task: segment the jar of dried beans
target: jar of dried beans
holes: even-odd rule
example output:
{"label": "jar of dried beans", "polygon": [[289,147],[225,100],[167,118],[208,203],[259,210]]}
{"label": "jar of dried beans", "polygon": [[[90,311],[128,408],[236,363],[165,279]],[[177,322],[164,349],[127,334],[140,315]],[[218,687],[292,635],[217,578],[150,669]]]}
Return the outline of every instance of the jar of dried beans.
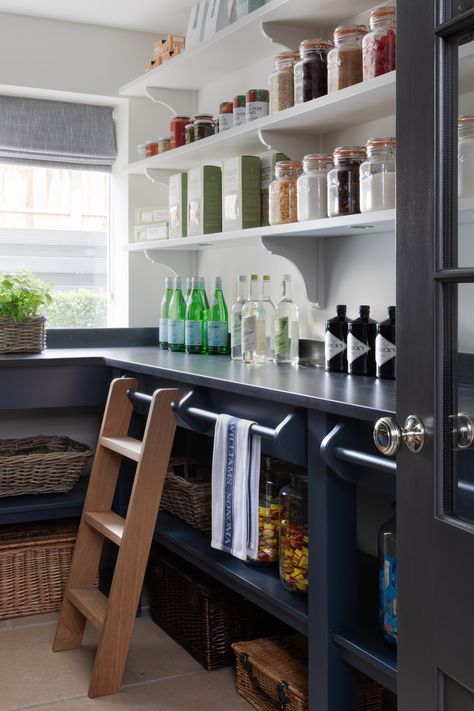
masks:
{"label": "jar of dried beans", "polygon": [[304,174],[299,177],[297,181],[297,216],[299,221],[323,218],[327,217],[327,173],[333,165],[333,160],[332,155],[320,154],[309,154],[303,158],[303,164]]}
{"label": "jar of dried beans", "polygon": [[328,172],[328,215],[332,217],[360,213],[359,187],[359,172],[360,166],[366,155],[366,147],[356,146],[351,147],[345,146],[334,149],[334,168]]}
{"label": "jar of dried beans", "polygon": [[283,51],[276,55],[274,59],[274,70],[269,78],[269,110],[271,114],[293,106],[294,102],[294,64],[299,55],[291,51]]}
{"label": "jar of dried beans", "polygon": [[334,47],[331,42],[319,39],[307,39],[302,42],[299,49],[300,57],[300,61],[295,64],[294,71],[294,100],[295,104],[299,104],[327,94],[327,72],[328,52]]}
{"label": "jar of dried beans", "polygon": [[395,7],[380,7],[371,12],[369,19],[370,32],[364,37],[362,45],[363,57],[363,79],[367,80],[391,71],[395,70],[396,66],[396,48]]}
{"label": "jar of dried beans", "polygon": [[269,219],[270,225],[274,225],[290,223],[297,221],[297,180],[302,171],[302,166],[300,162],[278,161],[275,167],[275,180],[270,184],[269,195]]}
{"label": "jar of dried beans", "polygon": [[372,138],[367,143],[367,160],[360,165],[360,211],[365,212],[395,208],[396,170],[396,140],[392,137],[387,138]]}
{"label": "jar of dried beans", "polygon": [[173,116],[170,123],[170,147],[173,149],[185,145],[185,127],[190,124],[190,117],[186,116]]}
{"label": "jar of dried beans", "polygon": [[356,84],[362,81],[363,77],[362,60],[362,41],[367,32],[366,26],[358,25],[359,26],[339,27],[334,31],[334,47],[328,54],[328,93]]}
{"label": "jar of dried beans", "polygon": [[299,476],[293,478],[292,484],[283,488],[280,493],[280,504],[281,508],[280,521],[280,577],[284,586],[289,590],[304,593],[308,593],[308,510],[307,477]]}

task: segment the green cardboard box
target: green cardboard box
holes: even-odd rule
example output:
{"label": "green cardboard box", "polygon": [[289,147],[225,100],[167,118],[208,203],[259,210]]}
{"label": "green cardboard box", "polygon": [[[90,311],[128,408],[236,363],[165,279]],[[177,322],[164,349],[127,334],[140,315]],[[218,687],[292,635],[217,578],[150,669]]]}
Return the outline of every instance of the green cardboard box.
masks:
{"label": "green cardboard box", "polygon": [[221,168],[213,166],[204,166],[188,171],[188,236],[197,236],[222,231],[222,173]]}
{"label": "green cardboard box", "polygon": [[242,156],[223,161],[222,188],[223,197],[222,202],[222,210],[223,232],[251,228],[260,226],[260,158],[253,156]]}
{"label": "green cardboard box", "polygon": [[178,238],[187,236],[187,200],[188,178],[187,173],[181,173],[169,177],[169,238]]}

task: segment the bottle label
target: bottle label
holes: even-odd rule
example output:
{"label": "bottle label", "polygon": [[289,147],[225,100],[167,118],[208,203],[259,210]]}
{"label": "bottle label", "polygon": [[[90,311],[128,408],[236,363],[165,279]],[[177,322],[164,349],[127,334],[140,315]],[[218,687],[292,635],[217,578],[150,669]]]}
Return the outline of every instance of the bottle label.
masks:
{"label": "bottle label", "polygon": [[333,334],[329,331],[326,331],[325,336],[325,359],[327,363],[333,358],[338,355],[343,354],[346,349],[346,344],[343,340],[339,339]]}
{"label": "bottle label", "polygon": [[353,362],[370,351],[371,350],[369,346],[358,339],[350,332],[347,339],[347,358],[349,364]]}
{"label": "bottle label", "polygon": [[242,338],[243,342],[242,349],[245,352],[252,352],[252,353],[256,350],[257,342],[257,321],[256,316],[250,316],[242,319]]}
{"label": "bottle label", "polygon": [[383,561],[383,566],[379,571],[380,614],[384,635],[388,641],[396,644],[398,633],[398,612],[397,608],[398,592],[397,565],[397,557],[384,554]]}
{"label": "bottle label", "polygon": [[238,313],[232,316],[232,326],[231,333],[232,343],[232,347],[240,347],[241,343],[241,322],[242,320],[241,313]]}
{"label": "bottle label", "polygon": [[288,317],[277,317],[274,322],[275,324],[275,340],[274,345],[275,351],[275,355],[280,355],[289,351],[289,336]]}
{"label": "bottle label", "polygon": [[216,347],[223,347],[227,346],[228,336],[228,327],[227,322],[213,321],[208,321],[208,345]]}
{"label": "bottle label", "polygon": [[168,343],[174,345],[179,345],[184,344],[184,320],[176,320],[168,319]]}
{"label": "bottle label", "polygon": [[376,362],[379,367],[383,365],[387,362],[396,357],[396,345],[386,339],[379,333],[376,338],[375,349],[376,347]]}
{"label": "bottle label", "polygon": [[202,343],[202,322],[194,320],[186,320],[185,325],[185,344],[188,346],[200,346]]}
{"label": "bottle label", "polygon": [[159,338],[160,342],[165,343],[169,342],[168,341],[168,319],[166,318],[160,318],[159,325]]}

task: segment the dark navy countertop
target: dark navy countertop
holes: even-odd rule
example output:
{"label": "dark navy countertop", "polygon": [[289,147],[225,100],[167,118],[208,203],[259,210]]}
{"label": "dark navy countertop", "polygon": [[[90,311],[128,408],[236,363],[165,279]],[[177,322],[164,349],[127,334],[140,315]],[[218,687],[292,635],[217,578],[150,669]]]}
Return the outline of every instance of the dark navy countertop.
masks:
{"label": "dark navy countertop", "polygon": [[366,420],[372,420],[380,416],[395,414],[396,382],[343,374],[326,373],[323,368],[301,365],[297,367],[267,364],[256,366],[234,361],[227,357],[191,355],[164,351],[156,347],[128,346],[124,347],[68,348],[49,349],[39,354],[10,354],[0,355],[0,369],[30,367],[52,367],[79,364],[103,364],[136,373],[149,375],[191,385],[198,385],[241,395],[246,395],[343,416]]}

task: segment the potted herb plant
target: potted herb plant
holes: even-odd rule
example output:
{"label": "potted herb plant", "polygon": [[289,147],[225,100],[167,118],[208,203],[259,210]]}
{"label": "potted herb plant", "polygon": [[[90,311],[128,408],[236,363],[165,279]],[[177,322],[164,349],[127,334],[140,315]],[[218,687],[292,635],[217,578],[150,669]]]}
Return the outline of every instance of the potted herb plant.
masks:
{"label": "potted herb plant", "polygon": [[41,314],[41,309],[51,303],[51,287],[28,271],[20,270],[15,272],[0,274],[0,353],[15,352],[41,352],[46,346],[45,325],[46,320]]}

